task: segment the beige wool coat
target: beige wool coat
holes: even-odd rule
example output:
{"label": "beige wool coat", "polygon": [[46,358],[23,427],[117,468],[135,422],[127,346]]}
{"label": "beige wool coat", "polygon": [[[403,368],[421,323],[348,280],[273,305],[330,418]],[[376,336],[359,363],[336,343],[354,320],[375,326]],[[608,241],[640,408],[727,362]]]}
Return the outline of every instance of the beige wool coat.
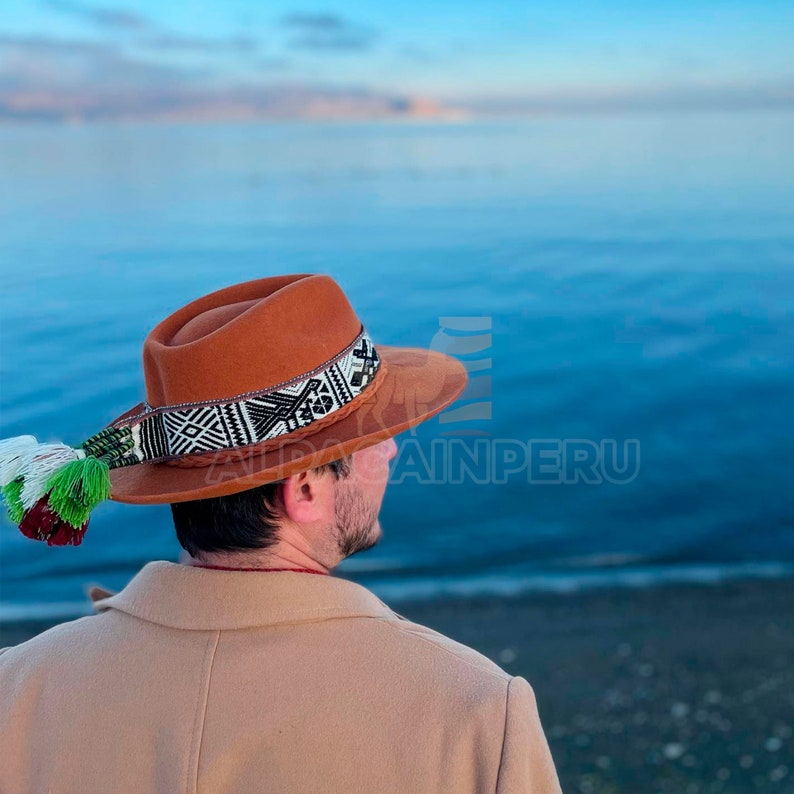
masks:
{"label": "beige wool coat", "polygon": [[92,590],[97,614],[63,624],[0,654],[0,790],[3,794],[75,792],[80,794],[205,792],[214,794],[263,792],[395,794],[480,792],[554,794],[561,789],[529,682],[509,674],[477,652],[427,628],[400,617],[365,587],[340,578],[293,572],[226,572],[157,561],[147,564],[119,594]]}

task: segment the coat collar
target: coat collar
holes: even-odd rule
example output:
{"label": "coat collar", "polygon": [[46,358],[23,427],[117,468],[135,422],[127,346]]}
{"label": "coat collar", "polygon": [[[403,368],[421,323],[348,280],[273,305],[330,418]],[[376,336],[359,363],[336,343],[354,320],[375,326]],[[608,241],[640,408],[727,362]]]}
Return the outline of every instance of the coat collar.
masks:
{"label": "coat collar", "polygon": [[335,577],[285,571],[275,572],[220,571],[195,567],[164,561],[155,561],[145,565],[123,590],[114,595],[100,588],[93,588],[89,594],[98,612],[115,609],[148,621],[179,629],[206,630],[242,629],[263,626],[327,620],[333,618],[361,616],[398,620],[398,616],[369,590],[351,581]]}

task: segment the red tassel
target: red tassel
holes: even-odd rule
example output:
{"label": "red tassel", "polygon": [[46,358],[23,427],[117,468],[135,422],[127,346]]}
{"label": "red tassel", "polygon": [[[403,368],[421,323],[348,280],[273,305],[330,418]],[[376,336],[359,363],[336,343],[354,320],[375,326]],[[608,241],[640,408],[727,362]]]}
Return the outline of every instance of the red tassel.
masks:
{"label": "red tassel", "polygon": [[53,545],[62,546],[68,545],[79,546],[82,541],[88,526],[88,520],[81,527],[76,528],[62,521],[58,524],[57,529],[47,540],[48,547]]}
{"label": "red tassel", "polygon": [[75,528],[66,522],[50,508],[47,495],[45,495],[31,508],[25,512],[19,526],[20,531],[28,538],[47,542],[48,546],[80,545],[82,541],[88,525],[88,520],[82,526]]}
{"label": "red tassel", "polygon": [[19,528],[23,535],[31,539],[40,540],[45,540],[53,532],[53,523],[59,518],[54,512],[49,509],[46,495],[34,503],[33,507],[25,511],[19,525]]}

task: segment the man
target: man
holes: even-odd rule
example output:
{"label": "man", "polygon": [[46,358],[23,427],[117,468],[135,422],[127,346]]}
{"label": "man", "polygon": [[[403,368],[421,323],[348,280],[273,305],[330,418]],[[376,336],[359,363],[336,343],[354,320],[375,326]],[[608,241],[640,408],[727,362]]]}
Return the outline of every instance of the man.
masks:
{"label": "man", "polygon": [[178,539],[189,555],[185,563],[149,562],[118,595],[94,587],[91,596],[98,614],[58,626],[0,655],[0,789],[4,792],[532,792],[554,794],[560,787],[530,686],[468,647],[401,617],[361,585],[329,575],[341,560],[378,542],[381,532],[378,516],[398,433],[439,412],[461,392],[467,375],[458,361],[431,351],[374,346],[339,287],[326,276],[285,276],[235,285],[192,302],[156,326],[143,345],[147,399],[75,449],[22,437],[0,443],[0,473],[9,512],[26,535],[55,545],[82,542],[92,505],[106,496],[129,503],[171,503]]}

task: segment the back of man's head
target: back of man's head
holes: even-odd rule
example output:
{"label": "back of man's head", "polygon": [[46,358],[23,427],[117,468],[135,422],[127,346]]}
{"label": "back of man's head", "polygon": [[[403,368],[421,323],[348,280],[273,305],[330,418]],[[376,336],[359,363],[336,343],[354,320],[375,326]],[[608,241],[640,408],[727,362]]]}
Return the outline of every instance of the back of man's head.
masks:
{"label": "back of man's head", "polygon": [[[191,557],[197,557],[203,552],[240,552],[269,548],[278,542],[278,530],[285,513],[281,491],[285,480],[279,480],[233,494],[212,498],[172,503],[171,510],[178,541]],[[315,473],[332,475],[338,480],[350,475],[352,456],[348,456],[313,468]]]}

